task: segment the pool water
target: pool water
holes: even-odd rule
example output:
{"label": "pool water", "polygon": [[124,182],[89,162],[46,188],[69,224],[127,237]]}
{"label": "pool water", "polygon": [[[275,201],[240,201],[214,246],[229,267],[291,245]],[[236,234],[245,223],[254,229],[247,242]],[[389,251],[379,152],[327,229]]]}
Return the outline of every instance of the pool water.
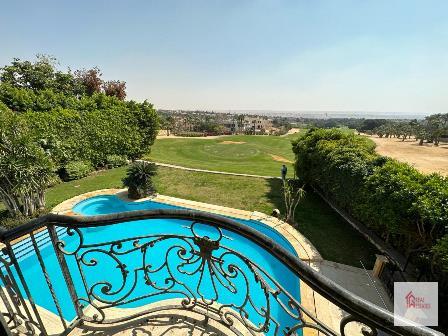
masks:
{"label": "pool water", "polygon": [[[151,265],[154,270],[168,260],[170,264],[177,266],[182,260],[173,246],[181,246],[188,248],[187,244],[179,239],[174,238],[157,243],[153,248],[148,249],[144,258],[141,251],[120,255],[119,259],[129,272],[123,286],[122,273],[113,259],[100,250],[110,249],[110,244],[98,247],[95,251],[79,250],[78,255],[85,253],[84,259],[87,263],[94,258],[98,261],[96,265],[82,267],[87,284],[91,285],[106,279],[111,285],[113,290],[109,293],[101,292],[101,286],[93,287],[93,293],[103,299],[111,301],[124,299],[122,293],[131,293],[119,308],[133,308],[161,300],[184,297],[181,293],[184,287],[177,285],[172,287],[173,293],[156,294],[161,292],[145,284],[144,271],[135,272],[142,264]],[[149,219],[92,228],[81,228],[85,245],[103,243],[124,239],[129,239],[140,236],[169,234],[191,236],[191,221],[172,219]],[[169,269],[178,280],[194,287],[195,295],[209,299],[217,297],[220,304],[241,304],[248,289],[257,309],[266,305],[264,294],[259,284],[252,275],[246,278],[237,275],[231,284],[225,283],[238,289],[238,293],[233,293],[225,288],[220,282],[210,276],[210,270],[205,270],[202,281],[199,277],[199,273],[189,276],[177,271],[175,266]],[[222,245],[241,253],[250,260],[261,267],[300,302],[299,280],[280,262],[268,252],[242,236],[223,229]],[[58,313],[35,254],[30,252],[30,243],[25,240],[14,246],[23,273],[35,302],[53,313]],[[153,201],[133,202],[126,202],[115,196],[107,195],[90,198],[74,205],[73,212],[88,216],[146,209],[178,209],[179,207]],[[75,317],[75,312],[64,280],[52,246],[48,241],[48,231],[43,231],[38,237],[41,254],[60,304],[64,318],[70,321]],[[258,221],[231,218],[261,232],[295,255],[295,250],[287,240],[277,231]],[[86,292],[74,256],[67,256],[66,259],[79,297],[86,297]],[[283,326],[294,324],[292,320],[271,296],[271,315]],[[73,252],[79,241],[77,234],[70,236],[66,234],[66,228],[57,228],[60,238],[66,242],[65,250]],[[161,287],[168,286],[164,281],[169,276],[168,268],[162,268],[160,272],[150,274],[151,280]],[[213,227],[201,224],[194,228],[201,235],[207,235],[213,239],[219,234]],[[236,257],[229,256],[227,263],[236,263],[245,274],[252,274],[246,265]],[[253,307],[248,307],[249,318],[255,325],[263,321]],[[132,250],[133,239],[123,244],[120,251]],[[193,271],[200,264],[186,265],[185,271]],[[286,305],[288,300],[280,295],[279,299]],[[222,253],[221,249],[216,251],[217,255]],[[150,293],[155,295],[147,297]]]}

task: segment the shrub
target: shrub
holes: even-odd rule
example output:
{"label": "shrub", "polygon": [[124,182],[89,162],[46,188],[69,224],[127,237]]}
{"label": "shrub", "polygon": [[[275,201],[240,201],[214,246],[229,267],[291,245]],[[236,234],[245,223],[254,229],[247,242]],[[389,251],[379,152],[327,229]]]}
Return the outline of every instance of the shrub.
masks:
{"label": "shrub", "polygon": [[128,194],[129,198],[134,199],[138,199],[144,197],[150,196],[156,192],[155,187],[151,178],[156,175],[157,171],[157,166],[153,163],[142,161],[138,161],[129,166],[126,177],[123,179],[123,183],[128,189]]}
{"label": "shrub", "polygon": [[71,161],[88,161],[95,167],[105,166],[108,155],[122,155],[135,160],[148,152],[156,137],[159,124],[158,115],[152,104],[146,101],[140,103],[133,101],[125,101],[124,82],[114,81],[106,83],[106,92],[100,92],[101,82],[99,69],[75,71],[75,75],[70,71],[61,71],[56,68],[55,58],[40,56],[33,62],[16,59],[9,65],[0,68],[0,111],[9,110],[15,112],[28,127],[32,142],[40,145],[50,157],[57,170],[63,169]]}
{"label": "shrub", "polygon": [[51,178],[49,182],[47,187],[50,188],[59,184],[62,183],[62,180],[59,175],[55,174],[51,177]]}
{"label": "shrub", "polygon": [[125,156],[115,155],[108,155],[106,158],[106,167],[109,169],[123,166],[127,164],[128,162],[126,157]]}
{"label": "shrub", "polygon": [[45,207],[45,189],[50,183],[54,174],[51,160],[41,147],[36,144],[30,135],[27,125],[20,119],[18,115],[8,110],[0,111],[0,199],[12,217],[20,215],[27,216],[31,215],[41,208]]}
{"label": "shrub", "polygon": [[32,215],[26,216],[22,215],[22,214],[12,217],[8,214],[4,214],[0,211],[1,226],[7,229],[9,229],[23,225],[33,219],[44,215],[49,213],[49,209],[45,208],[43,208],[36,210]]}
{"label": "shrub", "polygon": [[62,179],[66,181],[75,180],[88,176],[94,169],[90,163],[85,161],[74,161],[67,164],[62,175]]}
{"label": "shrub", "polygon": [[[374,152],[374,146],[367,138],[354,135],[335,129],[312,129],[292,144],[296,156],[295,169],[298,176],[321,191],[343,210],[365,225],[405,255],[409,255],[410,260],[419,271],[416,277],[425,276],[428,281],[439,281],[440,297],[448,297],[448,236],[446,232],[448,225],[448,178],[436,174],[424,175],[408,164],[380,156]],[[448,309],[446,305],[440,309],[446,314]]]}
{"label": "shrub", "polygon": [[306,135],[294,142],[293,149],[296,155],[296,175],[318,188],[348,213],[372,229],[404,254],[416,248],[428,251],[443,234],[448,222],[448,180],[436,174],[426,176],[407,164],[379,156],[374,150],[374,146],[368,139],[336,129],[311,129]]}

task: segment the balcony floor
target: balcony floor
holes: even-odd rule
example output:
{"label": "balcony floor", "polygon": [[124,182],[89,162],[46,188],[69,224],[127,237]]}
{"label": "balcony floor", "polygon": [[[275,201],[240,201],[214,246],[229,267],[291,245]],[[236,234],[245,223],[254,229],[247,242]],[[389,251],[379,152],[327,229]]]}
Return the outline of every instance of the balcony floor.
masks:
{"label": "balcony floor", "polygon": [[232,331],[213,320],[208,320],[208,323],[205,323],[205,318],[203,315],[191,312],[181,311],[175,311],[173,310],[168,313],[155,317],[150,317],[145,321],[138,323],[133,323],[127,326],[112,327],[108,330],[102,331],[86,331],[85,329],[77,328],[72,331],[68,336],[123,336],[127,335],[138,336],[197,336],[216,336],[235,335]]}

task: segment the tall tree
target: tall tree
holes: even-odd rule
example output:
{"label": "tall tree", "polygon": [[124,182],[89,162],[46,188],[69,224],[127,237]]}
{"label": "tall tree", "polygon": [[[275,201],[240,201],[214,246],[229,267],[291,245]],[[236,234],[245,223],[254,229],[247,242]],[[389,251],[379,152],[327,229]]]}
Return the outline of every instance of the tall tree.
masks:
{"label": "tall tree", "polygon": [[75,72],[76,81],[80,84],[78,88],[84,92],[76,92],[79,94],[86,94],[90,96],[96,93],[100,93],[102,88],[103,82],[101,78],[102,74],[98,67],[94,67],[94,68],[86,70],[87,69],[77,70]]}
{"label": "tall tree", "polygon": [[429,140],[433,142],[435,146],[439,146],[440,139],[444,134],[448,133],[448,113],[446,114],[437,114],[431,115],[425,118],[425,122],[427,131],[430,138]]}
{"label": "tall tree", "polygon": [[27,61],[23,61],[18,58],[13,59],[10,65],[7,65],[0,69],[0,81],[17,88],[22,88],[31,89],[35,91],[50,89],[56,92],[61,92],[67,94],[72,93],[75,85],[74,78],[70,70],[67,73],[56,70],[57,61],[54,57],[46,55],[37,55],[35,62]]}
{"label": "tall tree", "polygon": [[126,82],[117,80],[111,80],[113,81],[108,81],[103,83],[103,89],[105,94],[109,96],[114,96],[123,101],[126,97]]}

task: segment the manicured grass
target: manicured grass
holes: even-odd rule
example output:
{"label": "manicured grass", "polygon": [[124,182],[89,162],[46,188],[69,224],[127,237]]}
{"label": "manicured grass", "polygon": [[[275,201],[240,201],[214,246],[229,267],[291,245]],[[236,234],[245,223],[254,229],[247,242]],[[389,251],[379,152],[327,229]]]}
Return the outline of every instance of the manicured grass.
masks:
{"label": "manicured grass", "polygon": [[[251,178],[210,174],[177,170],[169,168],[159,169],[159,174],[156,180],[159,192],[166,195],[246,210],[258,211],[270,214],[274,208],[279,208],[283,214],[283,203],[281,191],[281,181],[274,179],[268,180],[257,178]],[[299,204],[296,214],[296,221],[298,225],[298,230],[308,238],[325,259],[361,268],[360,259],[366,267],[372,269],[375,258],[376,248],[367,241],[342,218],[329,207],[317,194],[309,190],[304,200]]]}
{"label": "manicured grass", "polygon": [[372,269],[375,261],[375,255],[380,252],[354,229],[341,217],[324,202],[317,194],[312,191],[308,191],[307,196],[298,207],[295,216],[299,231],[313,243],[324,259],[357,267],[362,267],[360,260],[368,269]]}
{"label": "manicured grass", "polygon": [[[294,161],[294,156],[291,149],[291,140],[295,139],[300,135],[296,134],[284,137],[272,136],[229,136],[212,139],[199,139],[189,138],[167,139],[157,139],[155,143],[152,147],[151,152],[146,158],[157,162],[174,164],[187,167],[230,172],[274,176],[279,176],[282,163],[287,164],[290,174],[293,174],[292,162]],[[283,159],[291,163],[278,161]]]}
{"label": "manicured grass", "polygon": [[57,184],[53,187],[48,189],[46,193],[46,206],[50,209],[65,200],[84,193],[100,189],[117,188],[122,188],[123,186],[121,179],[125,176],[126,167],[117,168],[98,172],[85,178],[78,180]]}
{"label": "manicured grass", "polygon": [[[283,212],[280,180],[242,177],[185,171],[176,169],[159,167],[158,174],[155,181],[159,193],[171,196],[252,211],[258,211],[270,214],[274,208],[279,208]],[[373,265],[376,249],[356,232],[353,228],[340,217],[317,195],[309,190],[306,197],[298,207],[296,217],[299,231],[305,235],[314,245],[325,259],[354,266],[360,267],[359,259],[370,269]],[[122,187],[121,179],[124,177],[126,168],[122,167],[101,172],[80,180],[59,184],[49,189],[46,194],[48,208],[51,208],[63,201],[77,195],[87,192],[100,189]]]}
{"label": "manicured grass", "polygon": [[166,195],[197,201],[203,202],[246,210],[258,211],[270,214],[280,201],[280,195],[278,191],[273,192],[271,183],[267,180],[260,178],[253,178],[186,171],[170,168],[159,168],[159,173],[155,180],[159,193]]}

